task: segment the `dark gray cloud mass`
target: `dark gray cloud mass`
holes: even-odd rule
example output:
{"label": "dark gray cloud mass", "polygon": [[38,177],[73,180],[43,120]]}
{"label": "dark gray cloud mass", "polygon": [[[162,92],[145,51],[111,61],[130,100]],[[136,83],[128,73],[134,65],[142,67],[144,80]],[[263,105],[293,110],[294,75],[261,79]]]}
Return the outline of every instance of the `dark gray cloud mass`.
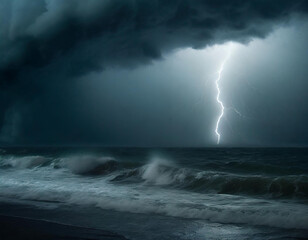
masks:
{"label": "dark gray cloud mass", "polygon": [[[69,100],[72,93],[68,90],[73,79],[94,71],[101,71],[109,66],[133,67],[159,59],[175,49],[188,47],[199,48],[228,41],[246,42],[255,37],[265,37],[277,24],[284,23],[293,15],[306,14],[308,10],[308,0],[284,0],[278,1],[256,0],[194,0],[157,0],[153,1],[137,0],[108,0],[104,1],[94,0],[0,0],[0,103],[1,101],[0,124],[2,126],[1,141],[15,143],[47,143],[101,142],[101,138],[95,135],[95,131],[83,126],[85,119],[70,121],[75,116]],[[108,145],[108,140],[104,140]]]}

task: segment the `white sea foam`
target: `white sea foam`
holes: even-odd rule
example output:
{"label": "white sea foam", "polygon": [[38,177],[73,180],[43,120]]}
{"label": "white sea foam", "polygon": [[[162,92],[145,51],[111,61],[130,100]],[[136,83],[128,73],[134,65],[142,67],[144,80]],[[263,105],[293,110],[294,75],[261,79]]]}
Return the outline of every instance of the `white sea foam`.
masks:
{"label": "white sea foam", "polygon": [[35,167],[40,166],[50,161],[50,159],[42,156],[30,156],[18,157],[14,156],[16,157],[9,157],[2,159],[1,158],[3,167],[4,166],[8,166],[16,168],[24,169],[27,168],[31,168]]}
{"label": "white sea foam", "polygon": [[159,157],[153,157],[149,163],[145,165],[141,168],[141,178],[146,181],[153,184],[158,185],[166,185],[171,184],[177,181],[182,182],[185,178],[186,177],[185,173],[185,169],[178,169],[176,165],[169,160]]}
{"label": "white sea foam", "polygon": [[162,158],[154,157],[149,163],[142,167],[141,172],[142,172],[141,177],[145,180],[151,183],[162,185],[170,184],[172,181],[172,176],[171,176],[169,171],[166,170],[166,168],[170,168],[173,164],[169,161],[166,160]]}
{"label": "white sea foam", "polygon": [[[150,188],[145,185],[136,185],[132,184],[126,185],[113,184],[108,181],[108,177],[94,178],[81,178],[63,170],[56,171],[50,168],[45,168],[38,171],[34,171],[30,169],[21,170],[13,172],[9,171],[1,170],[0,179],[0,196],[21,199],[47,201],[58,201],[68,204],[89,205],[99,207],[103,209],[109,209],[126,212],[150,214],[159,214],[181,218],[202,219],[213,222],[230,223],[240,223],[288,228],[308,229],[308,209],[303,204],[291,203],[229,195],[217,194],[204,194],[188,192],[180,190],[162,188],[158,186]],[[157,167],[161,161],[154,162],[150,162],[151,166],[147,168],[143,174],[146,179],[154,181]],[[157,182],[163,184],[169,180],[166,176]]]}

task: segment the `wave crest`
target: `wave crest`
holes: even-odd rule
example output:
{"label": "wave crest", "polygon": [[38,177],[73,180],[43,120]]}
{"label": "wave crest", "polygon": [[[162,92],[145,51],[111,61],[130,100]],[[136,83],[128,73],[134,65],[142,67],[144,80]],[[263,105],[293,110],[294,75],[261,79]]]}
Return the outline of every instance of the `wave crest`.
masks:
{"label": "wave crest", "polygon": [[85,156],[84,156],[73,156],[61,159],[59,164],[57,165],[63,168],[67,168],[71,170],[72,172],[76,174],[87,175],[96,175],[105,174],[116,170],[118,165],[117,161],[114,158],[110,157]]}
{"label": "wave crest", "polygon": [[259,175],[243,175],[212,171],[200,171],[193,169],[181,168],[169,161],[159,158],[155,158],[147,164],[138,168],[126,170],[116,175],[111,181],[132,182],[130,181],[136,182],[141,181],[149,184],[174,187],[191,191],[209,193],[232,194],[265,195],[276,198],[285,197],[295,197],[308,198],[308,177],[304,175],[290,175],[277,177],[273,176]]}
{"label": "wave crest", "polygon": [[10,168],[8,167],[23,169],[32,168],[42,166],[48,164],[51,160],[48,158],[41,156],[25,156],[23,157],[10,157],[3,159],[2,160],[0,166],[3,168]]}

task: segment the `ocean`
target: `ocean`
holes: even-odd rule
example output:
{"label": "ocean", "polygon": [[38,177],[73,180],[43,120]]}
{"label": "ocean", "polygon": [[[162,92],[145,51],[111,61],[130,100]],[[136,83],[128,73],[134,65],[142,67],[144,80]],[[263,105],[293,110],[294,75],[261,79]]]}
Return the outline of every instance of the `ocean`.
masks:
{"label": "ocean", "polygon": [[10,209],[0,207],[0,214],[18,216],[49,221],[59,223],[105,230],[120,234],[128,239],[144,240],[149,239],[240,239],[308,239],[308,148],[139,148],[46,148],[19,148],[2,148],[0,160],[0,202],[13,205]]}

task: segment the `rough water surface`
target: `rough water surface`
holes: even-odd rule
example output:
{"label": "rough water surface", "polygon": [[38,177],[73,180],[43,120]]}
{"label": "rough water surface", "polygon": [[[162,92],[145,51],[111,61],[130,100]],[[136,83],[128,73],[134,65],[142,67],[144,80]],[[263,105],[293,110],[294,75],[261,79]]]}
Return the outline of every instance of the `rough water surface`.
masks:
{"label": "rough water surface", "polygon": [[[39,218],[73,225],[99,228],[121,234],[130,239],[200,239],[248,239],[244,236],[250,236],[249,239],[302,239],[308,236],[308,148],[292,148],[198,149],[180,149],[94,148],[90,149],[62,148],[7,148],[1,150],[0,167],[0,195],[2,202],[28,205],[34,208],[30,211],[20,211],[20,215],[36,218],[30,214],[37,211]],[[38,213],[49,210],[45,217]],[[67,214],[56,214],[56,212],[67,212]],[[19,214],[14,209],[14,216]],[[6,213],[2,208],[1,213]],[[90,219],[85,222],[84,218]]]}

